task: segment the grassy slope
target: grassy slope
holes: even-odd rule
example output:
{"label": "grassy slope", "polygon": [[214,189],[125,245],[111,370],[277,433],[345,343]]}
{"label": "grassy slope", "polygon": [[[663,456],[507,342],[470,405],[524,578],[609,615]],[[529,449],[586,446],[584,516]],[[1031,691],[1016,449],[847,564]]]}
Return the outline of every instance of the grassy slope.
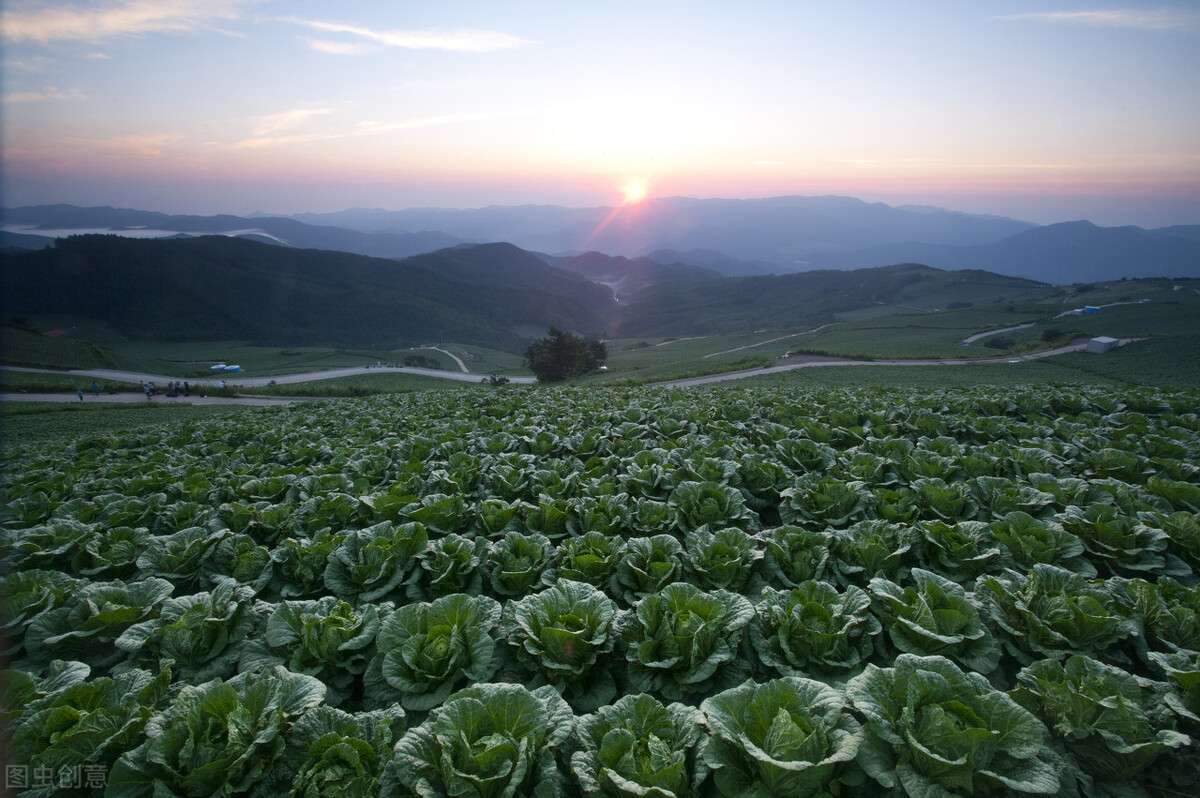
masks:
{"label": "grassy slope", "polygon": [[64,336],[50,336],[5,325],[0,328],[0,361],[10,365],[47,367],[67,369],[100,368],[112,367],[115,363],[112,357],[91,343]]}
{"label": "grassy slope", "polygon": [[898,313],[927,312],[936,308],[941,310],[954,303],[992,304],[998,301],[1028,303],[1050,297],[1061,290],[1025,280],[971,271],[948,272],[912,264],[853,271],[817,271],[786,275],[741,278],[690,284],[667,284],[648,289],[627,308],[622,318],[621,334],[629,337],[733,333],[772,327],[813,326],[840,318],[841,314],[866,312],[870,316],[887,307]]}

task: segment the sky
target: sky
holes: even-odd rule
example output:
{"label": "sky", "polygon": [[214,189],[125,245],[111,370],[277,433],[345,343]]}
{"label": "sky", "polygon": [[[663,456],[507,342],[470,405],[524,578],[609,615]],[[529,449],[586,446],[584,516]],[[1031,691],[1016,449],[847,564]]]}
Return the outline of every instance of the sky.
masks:
{"label": "sky", "polygon": [[348,208],[471,207],[526,204],[609,207],[651,195],[736,198],[836,194],[896,205],[920,204],[1048,223],[1086,218],[1101,225],[1200,225],[1200,2],[972,2],[928,0],[762,1],[647,0],[602,2],[458,0],[424,3],[365,0],[6,0],[0,13],[3,157],[0,199],[4,207],[63,202],[196,214],[325,212]]}

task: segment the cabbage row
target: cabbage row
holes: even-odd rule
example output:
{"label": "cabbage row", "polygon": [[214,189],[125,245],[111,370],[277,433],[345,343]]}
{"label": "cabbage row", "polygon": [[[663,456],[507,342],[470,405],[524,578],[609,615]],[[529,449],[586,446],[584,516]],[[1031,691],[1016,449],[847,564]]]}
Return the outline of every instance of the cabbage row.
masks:
{"label": "cabbage row", "polygon": [[4,453],[0,542],[0,645],[9,662],[2,704],[11,761],[28,767],[30,796],[91,787],[110,795],[873,795],[1184,795],[1200,772],[1200,394],[1053,389],[968,392],[707,390],[505,391],[447,398],[438,394],[304,405],[146,433],[85,436],[61,451],[18,447]]}

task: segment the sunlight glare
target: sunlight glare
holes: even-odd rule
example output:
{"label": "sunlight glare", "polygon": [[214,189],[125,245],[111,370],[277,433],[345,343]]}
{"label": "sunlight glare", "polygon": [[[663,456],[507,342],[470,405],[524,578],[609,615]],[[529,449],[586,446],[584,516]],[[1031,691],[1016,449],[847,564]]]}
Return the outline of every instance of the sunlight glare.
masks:
{"label": "sunlight glare", "polygon": [[626,186],[624,190],[625,194],[624,201],[624,205],[635,204],[640,202],[646,198],[646,186],[643,180],[634,180]]}

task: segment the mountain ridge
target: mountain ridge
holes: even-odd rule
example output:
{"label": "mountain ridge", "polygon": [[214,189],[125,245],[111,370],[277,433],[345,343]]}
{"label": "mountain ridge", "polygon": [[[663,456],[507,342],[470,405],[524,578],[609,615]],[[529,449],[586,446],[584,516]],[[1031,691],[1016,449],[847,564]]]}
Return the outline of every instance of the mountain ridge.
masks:
{"label": "mountain ridge", "polygon": [[234,237],[257,234],[277,239],[276,243],[295,247],[342,251],[377,257],[405,257],[451,246],[462,241],[439,231],[366,233],[348,228],[311,225],[285,217],[243,217],[227,214],[210,216],[170,215],[157,212],[107,206],[80,207],[71,205],[58,204],[5,209],[0,213],[6,226],[31,225],[20,233],[35,234],[39,230],[99,228],[114,232],[127,232],[140,229],[155,228],[174,233],[230,235]]}
{"label": "mountain ridge", "polygon": [[[730,276],[782,274],[821,269],[852,269],[915,262],[952,270],[973,268],[1062,284],[1087,281],[1157,276],[1200,277],[1200,224],[1146,230],[1135,226],[1100,227],[1084,220],[1039,226],[1005,217],[970,214],[925,206],[890,206],[849,197],[793,195],[755,200],[653,198],[628,206],[579,208],[550,205],[491,206],[475,209],[354,209],[328,214],[300,214],[295,217],[179,216],[111,207],[37,206],[3,210],[7,231],[0,236],[4,248],[41,248],[53,242],[49,237],[36,237],[37,231],[95,226],[100,231],[130,234],[154,225],[168,233],[237,235],[284,245],[386,257],[406,257],[465,243],[509,242],[524,250],[561,258],[596,250],[610,256],[697,267]],[[385,229],[366,230],[311,222],[337,222]]]}

